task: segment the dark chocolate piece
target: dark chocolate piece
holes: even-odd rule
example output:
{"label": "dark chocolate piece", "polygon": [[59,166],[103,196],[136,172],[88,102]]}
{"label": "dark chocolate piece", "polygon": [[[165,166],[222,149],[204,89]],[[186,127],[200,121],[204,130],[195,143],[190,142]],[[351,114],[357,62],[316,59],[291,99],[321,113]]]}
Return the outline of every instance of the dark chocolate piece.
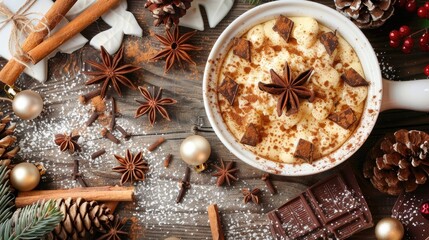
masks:
{"label": "dark chocolate piece", "polygon": [[309,188],[297,197],[290,200],[277,209],[268,213],[268,217],[271,222],[270,226],[272,234],[275,239],[345,239],[360,231],[373,226],[372,217],[365,200],[354,176],[352,172],[346,172],[334,175],[324,180]]}
{"label": "dark chocolate piece", "polygon": [[361,75],[352,68],[348,68],[341,76],[341,78],[344,82],[353,87],[364,86],[368,86],[369,84]]}
{"label": "dark chocolate piece", "polygon": [[404,239],[408,240],[412,240],[429,239],[429,220],[424,218],[420,211],[422,204],[429,199],[428,195],[429,189],[429,185],[425,184],[427,185],[422,185],[415,191],[411,193],[406,193],[399,196],[392,210],[392,217],[398,219],[403,224],[405,231]]}
{"label": "dark chocolate piece", "polygon": [[260,141],[259,131],[257,126],[254,124],[252,123],[248,125],[245,132],[240,141],[240,143],[252,146],[256,146]]}
{"label": "dark chocolate piece", "polygon": [[235,98],[237,94],[239,85],[231,78],[229,77],[225,77],[225,78],[221,85],[220,85],[218,90],[220,94],[222,94],[227,100],[230,104],[231,105],[233,105]]}
{"label": "dark chocolate piece", "polygon": [[288,18],[284,16],[281,15],[276,21],[274,27],[273,25],[273,30],[277,32],[287,43],[291,34],[294,24],[294,22]]}
{"label": "dark chocolate piece", "polygon": [[335,33],[333,32],[324,32],[326,33],[322,33],[319,38],[320,42],[323,44],[328,54],[331,55],[337,47],[338,45],[338,39]]}
{"label": "dark chocolate piece", "polygon": [[347,109],[339,113],[333,113],[328,116],[328,119],[336,123],[340,126],[345,129],[348,129],[353,123],[357,121],[357,119],[355,115],[353,110],[351,108],[347,108]]}
{"label": "dark chocolate piece", "polygon": [[251,62],[250,47],[251,49],[251,42],[245,39],[241,38],[235,38],[234,41],[233,53],[238,56],[248,61],[249,62]]}
{"label": "dark chocolate piece", "polygon": [[306,162],[311,164],[313,162],[313,158],[314,146],[311,142],[308,141],[300,138],[293,156],[297,158],[299,158],[305,160]]}

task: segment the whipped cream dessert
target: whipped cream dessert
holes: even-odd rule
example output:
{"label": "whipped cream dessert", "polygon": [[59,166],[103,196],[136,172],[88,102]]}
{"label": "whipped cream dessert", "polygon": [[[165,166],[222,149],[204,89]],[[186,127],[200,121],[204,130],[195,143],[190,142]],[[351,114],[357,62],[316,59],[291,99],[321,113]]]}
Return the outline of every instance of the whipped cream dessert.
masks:
{"label": "whipped cream dessert", "polygon": [[257,25],[241,36],[236,37],[220,68],[218,83],[218,102],[223,119],[232,135],[248,149],[259,156],[272,161],[295,164],[312,162],[335,151],[351,136],[359,123],[368,93],[366,80],[360,61],[353,49],[337,32],[322,25],[314,19],[306,17],[280,17]]}

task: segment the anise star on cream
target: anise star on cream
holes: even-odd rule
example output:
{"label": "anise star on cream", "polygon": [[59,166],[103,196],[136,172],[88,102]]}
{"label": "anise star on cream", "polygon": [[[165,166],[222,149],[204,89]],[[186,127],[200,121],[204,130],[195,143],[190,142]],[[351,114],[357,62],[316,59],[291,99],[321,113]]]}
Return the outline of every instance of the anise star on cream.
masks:
{"label": "anise star on cream", "polygon": [[135,100],[142,105],[136,110],[135,119],[148,113],[149,120],[151,125],[153,126],[156,120],[157,111],[162,115],[162,117],[170,121],[170,118],[168,113],[164,106],[171,105],[177,103],[177,101],[171,98],[162,98],[162,89],[161,87],[156,95],[155,95],[153,87],[153,93],[150,93],[145,87],[139,86],[138,88],[141,93],[147,102]]}
{"label": "anise star on cream", "polygon": [[165,72],[169,71],[177,60],[181,66],[183,60],[191,64],[196,64],[189,55],[186,51],[197,50],[201,50],[202,48],[186,43],[192,36],[196,34],[197,31],[190,32],[186,33],[181,36],[180,37],[179,28],[177,24],[172,33],[167,28],[165,37],[155,34],[155,36],[159,41],[160,43],[164,45],[164,48],[151,59],[156,60],[163,58],[166,58]]}
{"label": "anise star on cream", "polygon": [[129,182],[133,183],[134,181],[145,180],[145,173],[149,171],[148,163],[143,158],[142,152],[140,152],[134,156],[132,154],[128,149],[125,156],[125,157],[114,155],[114,156],[120,164],[120,166],[114,167],[113,170],[114,171],[122,174],[121,180],[121,184],[123,184],[129,181]]}
{"label": "anise star on cream", "polygon": [[270,69],[270,73],[271,77],[273,83],[266,84],[259,81],[258,85],[259,89],[270,94],[275,95],[279,95],[277,106],[277,113],[280,118],[283,112],[286,110],[286,115],[291,115],[297,113],[299,109],[299,99],[310,99],[311,102],[314,96],[313,91],[303,85],[308,81],[312,73],[313,69],[307,70],[299,74],[296,78],[292,78],[291,69],[286,61],[283,73],[283,77],[279,76],[273,69]]}
{"label": "anise star on cream", "polygon": [[63,151],[63,152],[68,150],[71,154],[75,152],[76,151],[81,151],[81,148],[79,144],[77,143],[80,136],[81,135],[75,135],[73,136],[71,132],[68,136],[65,132],[65,134],[56,134],[55,136],[55,140],[54,140],[56,145],[60,146],[60,150]]}
{"label": "anise star on cream", "polygon": [[217,186],[222,186],[225,182],[225,180],[230,187],[231,180],[237,181],[238,179],[233,175],[240,169],[236,168],[233,168],[234,164],[234,162],[233,161],[227,162],[227,164],[226,165],[222,158],[220,161],[220,165],[219,166],[215,165],[214,166],[217,170],[217,172],[211,175],[218,177],[217,182]]}
{"label": "anise star on cream", "polygon": [[124,52],[124,47],[122,46],[113,58],[112,58],[102,45],[101,47],[101,56],[102,62],[101,64],[91,60],[85,61],[95,69],[92,71],[87,71],[84,73],[94,77],[85,83],[88,85],[98,83],[102,83],[101,90],[101,96],[103,99],[106,95],[109,86],[112,85],[116,92],[122,97],[122,93],[120,88],[120,84],[124,85],[132,89],[138,88],[124,75],[138,70],[141,68],[128,64],[121,64],[123,58]]}

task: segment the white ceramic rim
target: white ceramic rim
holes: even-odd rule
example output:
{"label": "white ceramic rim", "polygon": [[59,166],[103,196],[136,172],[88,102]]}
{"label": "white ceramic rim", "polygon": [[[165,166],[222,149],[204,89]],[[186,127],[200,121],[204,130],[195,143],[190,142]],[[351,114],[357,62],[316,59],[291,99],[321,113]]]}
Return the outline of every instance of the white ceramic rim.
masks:
{"label": "white ceramic rim", "polygon": [[[223,32],[217,40],[212,49],[206,65],[203,82],[203,92],[204,106],[211,125],[221,142],[237,157],[248,164],[258,169],[274,174],[289,176],[301,176],[314,174],[328,170],[345,161],[360,148],[368,137],[374,126],[380,110],[382,95],[382,79],[378,61],[374,51],[368,40],[358,27],[345,17],[333,9],[318,3],[300,0],[285,0],[266,3],[247,11],[232,22]],[[314,18],[320,23],[339,33],[354,49],[360,60],[365,73],[365,79],[370,82],[364,110],[360,122],[353,135],[337,150],[311,164],[289,164],[274,162],[255,155],[234,138],[223,121],[217,102],[217,77],[225,55],[231,46],[233,37],[241,35],[257,24],[273,19],[280,15],[291,16],[305,16]]]}

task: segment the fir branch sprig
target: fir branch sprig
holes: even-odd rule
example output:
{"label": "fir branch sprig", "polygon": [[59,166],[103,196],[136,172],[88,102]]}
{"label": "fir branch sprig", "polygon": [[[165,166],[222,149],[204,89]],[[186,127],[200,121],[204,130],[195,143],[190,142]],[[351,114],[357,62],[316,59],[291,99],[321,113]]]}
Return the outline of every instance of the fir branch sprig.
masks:
{"label": "fir branch sprig", "polygon": [[0,168],[0,223],[2,223],[8,219],[12,216],[12,212],[11,210],[14,206],[12,202],[13,198],[13,196],[10,191],[10,187],[8,179],[9,172],[10,172],[6,166],[1,165]]}
{"label": "fir branch sprig", "polygon": [[36,239],[41,238],[53,230],[60,222],[63,216],[59,209],[56,206],[54,201],[50,200],[46,202],[38,203],[16,210],[11,219],[8,220],[0,224],[0,239],[8,240],[29,239]]}

